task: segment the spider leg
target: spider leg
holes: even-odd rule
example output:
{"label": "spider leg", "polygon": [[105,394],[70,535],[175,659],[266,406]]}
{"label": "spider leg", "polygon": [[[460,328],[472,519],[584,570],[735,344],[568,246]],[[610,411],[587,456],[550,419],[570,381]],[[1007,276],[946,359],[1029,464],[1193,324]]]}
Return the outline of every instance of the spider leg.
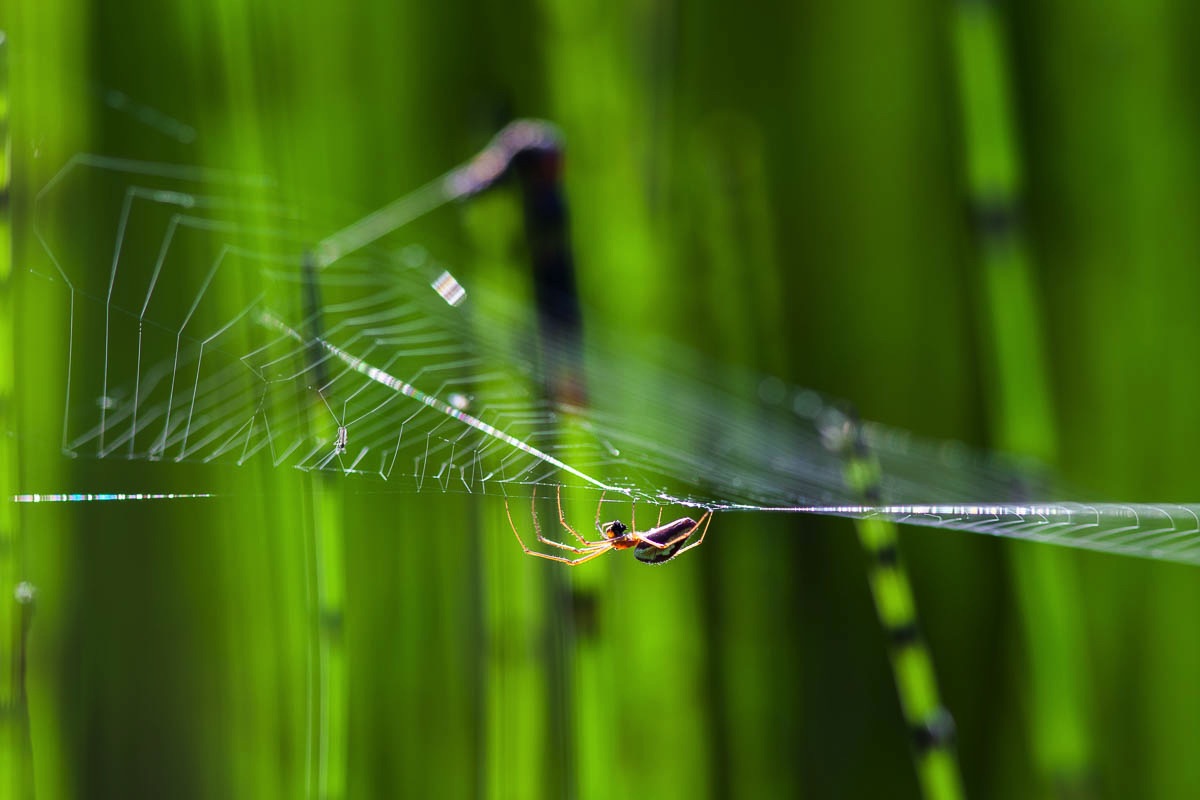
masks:
{"label": "spider leg", "polygon": [[533,551],[527,551],[531,555],[560,562],[572,566],[576,566],[598,557],[608,552],[612,548],[606,547],[576,559],[570,559]]}
{"label": "spider leg", "polygon": [[685,540],[703,526],[703,530],[698,540],[680,549],[676,555],[697,546],[702,540],[707,530],[708,524],[711,520],[711,511],[706,511],[699,520],[673,537],[661,543],[648,538],[644,534],[638,537],[639,544],[644,544],[659,550],[665,550]]}
{"label": "spider leg", "polygon": [[585,547],[576,547],[547,537],[542,533],[535,508],[531,509],[538,541],[547,545],[580,554],[592,553],[598,549],[607,549],[612,546],[607,540],[594,542],[588,541],[578,534],[565,522],[560,501],[559,506],[560,521],[567,530],[571,531]]}
{"label": "spider leg", "polygon": [[555,547],[577,553],[590,553],[600,549],[606,549],[611,547],[610,543],[606,542],[591,544],[582,548],[549,539],[544,538],[539,540],[542,543]]}
{"label": "spider leg", "polygon": [[580,558],[574,559],[540,552],[529,548],[524,542],[512,517],[510,505],[505,497],[506,514],[512,530],[520,546],[525,554],[574,566],[583,563],[606,553],[612,546],[607,543],[585,550],[579,549],[544,539],[541,535],[536,510],[533,515],[534,526],[540,541],[566,548],[576,552],[585,553]]}
{"label": "spider leg", "polygon": [[[683,541],[696,532],[708,517],[710,512],[705,511],[699,522],[694,522],[669,539],[661,542],[649,538],[662,532],[657,527],[637,534],[637,545],[644,545],[662,551]],[[667,529],[684,521],[684,517],[679,517],[676,521],[665,524]]]}
{"label": "spider leg", "polygon": [[[573,528],[566,520],[561,501],[561,484],[557,489],[557,501],[560,523],[563,527],[573,535],[578,541],[586,546],[593,546],[597,544],[605,544],[606,541],[593,542],[586,539]],[[575,548],[565,548],[569,550]]]}
{"label": "spider leg", "polygon": [[705,514],[701,518],[688,534],[694,533],[696,529],[703,527],[697,540],[681,548],[675,555],[676,557],[681,554],[700,545],[703,541],[709,525],[711,521],[712,514],[711,510],[706,510]]}
{"label": "spider leg", "polygon": [[600,521],[602,506],[606,492],[603,490],[597,506],[595,522],[596,530],[603,535],[605,535]]}
{"label": "spider leg", "polygon": [[536,485],[531,500],[531,517],[533,522],[537,540],[542,543],[579,553],[586,551],[549,539],[543,535],[536,509]]}

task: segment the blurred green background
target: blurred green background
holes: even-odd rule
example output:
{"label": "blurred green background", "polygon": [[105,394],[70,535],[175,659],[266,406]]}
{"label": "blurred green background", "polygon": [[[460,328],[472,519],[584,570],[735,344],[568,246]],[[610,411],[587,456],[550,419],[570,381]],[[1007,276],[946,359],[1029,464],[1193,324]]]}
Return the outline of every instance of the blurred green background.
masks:
{"label": "blurred green background", "polygon": [[[520,554],[498,502],[455,495],[380,495],[283,472],[69,461],[59,452],[67,307],[30,269],[49,271],[29,229],[32,195],[77,151],[234,168],[275,176],[291,202],[364,214],[461,162],[512,115],[551,118],[564,129],[579,285],[590,332],[671,338],[723,362],[751,367],[853,401],[864,416],[928,435],[1021,450],[1054,462],[1088,499],[1198,501],[1195,468],[1200,230],[1200,9],[1186,2],[694,3],[533,0],[490,4],[208,0],[8,0],[0,9],[7,45],[15,261],[6,296],[16,371],[4,405],[10,492],[213,491],[230,496],[210,501],[24,507],[14,510],[3,568],[39,589],[25,650],[6,611],[4,725],[16,731],[25,713],[10,691],[17,654],[26,656],[28,739],[6,738],[2,796],[77,797],[918,797],[908,742],[852,523],[766,516],[718,516],[703,547],[658,570],[615,555],[571,571]],[[901,539],[947,707],[955,714],[965,792],[974,797],[1185,797],[1200,787],[1199,574],[1195,569],[936,531],[902,530]],[[464,209],[443,209],[418,230],[422,241],[460,274],[527,292],[516,203],[502,193]],[[102,102],[115,89],[196,129],[194,142],[179,142]]]}

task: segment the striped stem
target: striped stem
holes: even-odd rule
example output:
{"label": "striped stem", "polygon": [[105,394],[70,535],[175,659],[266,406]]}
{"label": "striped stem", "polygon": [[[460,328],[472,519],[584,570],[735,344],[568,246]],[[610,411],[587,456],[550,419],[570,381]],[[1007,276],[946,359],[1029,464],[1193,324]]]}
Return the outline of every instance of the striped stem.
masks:
{"label": "striped stem", "polygon": [[[551,123],[535,120],[517,120],[505,126],[478,155],[447,175],[448,194],[460,199],[476,196],[513,176],[518,184],[538,321],[540,367],[543,395],[549,403],[579,407],[587,404],[582,361],[582,320],[569,237],[566,195],[562,180],[563,154],[559,132]],[[585,700],[576,689],[577,672],[588,668],[586,655],[579,659],[578,633],[571,610],[589,599],[590,587],[577,585],[563,569],[542,570],[542,593],[551,600],[543,622],[547,629],[542,646],[548,692],[545,725],[553,756],[547,770],[546,784],[553,794],[571,795],[578,791],[578,748],[576,737],[577,704]],[[558,447],[575,436],[568,423],[556,432]]]}
{"label": "striped stem", "polygon": [[[889,520],[874,518],[855,520],[859,540],[868,558],[868,578],[878,617],[889,643],[889,655],[902,713],[910,732],[913,757],[922,795],[927,800],[953,800],[964,796],[954,743],[954,724],[952,716],[941,704],[932,656],[920,630],[916,604],[908,577],[899,553],[896,524]],[[857,417],[832,410],[822,424],[822,434],[831,450],[841,453],[845,459],[844,480],[864,504],[877,505],[882,502],[881,473],[878,461],[870,449]]]}
{"label": "striped stem", "polygon": [[[996,445],[1005,450],[1053,462],[1058,454],[1044,360],[1041,318],[1034,281],[1032,260],[1021,218],[1022,159],[1017,144],[1000,15],[993,2],[961,0],[956,4],[956,55],[969,196],[975,224],[984,299],[984,340],[990,344],[991,421]],[[1011,548],[1016,595],[1020,603],[1029,659],[1031,702],[1030,735],[1038,766],[1063,797],[1087,797],[1093,748],[1084,713],[1088,680],[1083,613],[1074,562],[1068,554],[1027,546]],[[1017,490],[1029,497],[1037,488],[1025,485]]]}

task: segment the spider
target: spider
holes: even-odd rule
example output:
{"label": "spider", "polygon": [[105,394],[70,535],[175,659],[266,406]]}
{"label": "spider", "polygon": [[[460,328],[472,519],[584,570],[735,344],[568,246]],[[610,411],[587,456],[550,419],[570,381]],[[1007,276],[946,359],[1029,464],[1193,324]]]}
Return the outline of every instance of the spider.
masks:
{"label": "spider", "polygon": [[[535,551],[526,546],[513,520],[507,498],[505,499],[506,513],[512,529],[522,549],[526,554],[575,566],[598,557],[611,550],[634,549],[634,555],[638,560],[648,564],[662,564],[702,543],[711,519],[711,510],[706,510],[699,521],[683,517],[663,525],[661,507],[657,525],[648,531],[640,532],[636,530],[636,501],[634,501],[632,527],[628,527],[619,520],[601,524],[600,514],[604,498],[603,492],[597,507],[595,527],[604,538],[598,541],[588,541],[566,521],[561,502],[561,486],[556,493],[560,524],[576,538],[582,546],[577,547],[547,538],[542,534],[536,508],[537,492],[535,486],[531,503],[531,513],[537,540],[541,543],[579,554],[578,559]],[[689,544],[684,544],[699,528],[700,536]]]}

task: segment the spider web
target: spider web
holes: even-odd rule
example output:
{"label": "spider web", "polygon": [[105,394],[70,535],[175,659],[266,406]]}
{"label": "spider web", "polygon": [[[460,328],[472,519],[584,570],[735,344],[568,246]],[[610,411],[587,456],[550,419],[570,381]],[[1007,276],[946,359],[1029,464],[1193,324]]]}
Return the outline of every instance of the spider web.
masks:
{"label": "spider web", "polygon": [[[278,468],[334,473],[384,484],[391,490],[529,496],[539,487],[569,486],[651,502],[727,511],[777,511],[872,518],[1200,564],[1200,505],[1032,503],[1027,498],[1055,492],[1046,478],[1027,465],[855,418],[845,405],[770,378],[719,368],[667,344],[656,345],[657,363],[591,344],[578,367],[588,386],[621,385],[621,392],[597,392],[586,407],[545,400],[537,364],[555,344],[539,341],[528,315],[501,294],[458,284],[447,267],[418,247],[365,246],[407,221],[454,199],[448,181],[462,176],[460,169],[331,237],[276,198],[264,177],[78,154],[37,195],[33,226],[70,309],[61,447],[67,454],[110,459],[195,462],[236,467],[263,460]],[[879,466],[878,504],[867,505],[847,481],[847,430]],[[348,233],[367,228],[371,234],[350,246]]]}

